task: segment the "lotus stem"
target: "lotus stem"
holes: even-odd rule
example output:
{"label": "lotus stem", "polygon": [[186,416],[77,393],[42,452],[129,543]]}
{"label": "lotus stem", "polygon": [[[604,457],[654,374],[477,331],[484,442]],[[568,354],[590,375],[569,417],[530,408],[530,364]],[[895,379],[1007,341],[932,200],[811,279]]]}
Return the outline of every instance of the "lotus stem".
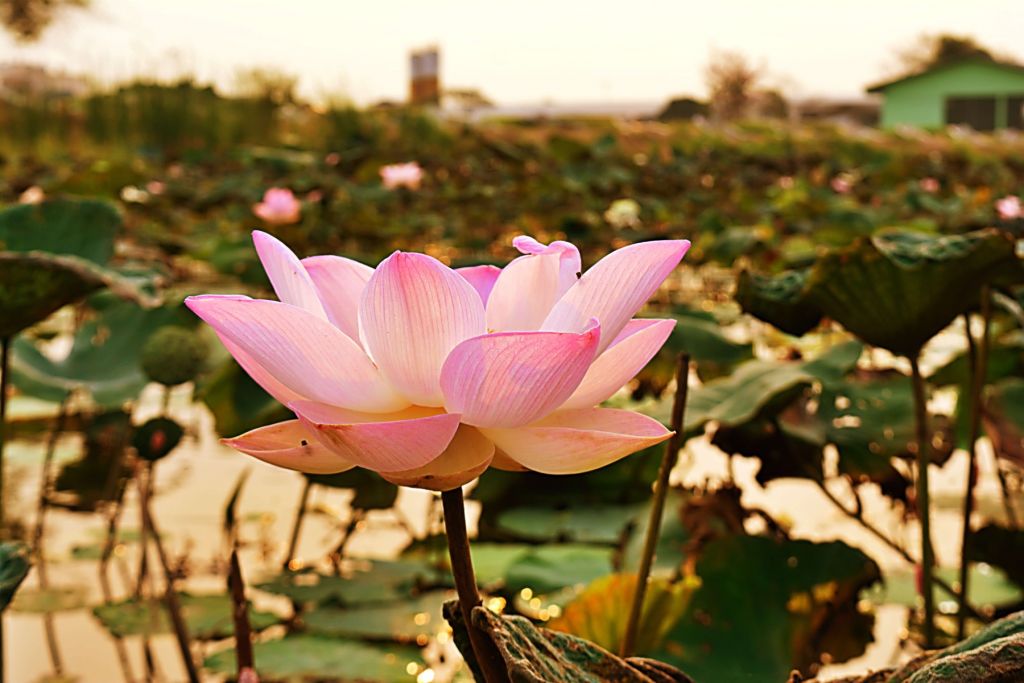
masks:
{"label": "lotus stem", "polygon": [[148,479],[145,483],[139,481],[142,514],[144,522],[148,528],[150,537],[157,551],[157,555],[163,570],[166,586],[164,599],[186,671],[190,683],[199,683],[199,677],[197,668],[191,653],[190,640],[186,624],[174,585],[174,576],[159,533],[149,508],[149,498],[148,491],[142,488],[149,485]]}
{"label": "lotus stem", "polygon": [[301,531],[302,524],[306,513],[308,500],[312,486],[312,482],[308,477],[304,477],[304,484],[291,533],[288,547],[285,558],[283,562],[283,567],[286,571],[290,569],[296,553]]}
{"label": "lotus stem", "polygon": [[682,445],[685,408],[688,393],[690,358],[689,354],[683,353],[678,356],[676,372],[676,390],[673,402],[671,421],[671,428],[674,432],[667,442],[653,490],[654,497],[652,503],[631,607],[624,637],[620,650],[621,657],[633,656],[648,581],[658,541],[663,513],[669,487],[670,474],[678,459],[678,453]]}
{"label": "lotus stem", "polygon": [[441,493],[450,561],[461,613],[475,658],[483,674],[485,683],[509,683],[509,675],[504,660],[487,634],[474,625],[471,617],[473,609],[483,604],[477,586],[472,561],[466,525],[464,501],[461,486]]}
{"label": "lotus stem", "polygon": [[921,590],[924,603],[924,644],[926,648],[934,648],[935,638],[933,581],[934,555],[931,539],[928,473],[930,448],[926,390],[916,354],[910,360],[916,419],[917,445],[917,454],[916,503],[921,529]]}
{"label": "lotus stem", "polygon": [[[4,337],[0,342],[0,539],[6,538],[3,492],[4,484],[3,472],[6,431],[7,400],[9,376],[9,360],[11,341],[11,337]],[[0,617],[0,683],[5,680],[3,621]]]}
{"label": "lotus stem", "polygon": [[239,680],[245,675],[246,670],[254,670],[254,658],[251,629],[248,613],[248,601],[245,594],[245,586],[238,557],[237,543],[233,543],[231,551],[228,578],[228,588],[232,603],[232,609],[236,646],[236,658]]}
{"label": "lotus stem", "polygon": [[970,373],[970,410],[967,484],[963,504],[963,520],[961,553],[959,573],[960,596],[957,623],[957,639],[961,640],[965,637],[969,591],[969,564],[971,533],[971,518],[974,508],[974,495],[977,482],[977,443],[980,436],[983,393],[987,378],[990,337],[991,303],[988,288],[982,288],[981,310],[983,326],[980,339],[976,344],[970,328],[970,316],[966,314],[966,334],[969,347]]}

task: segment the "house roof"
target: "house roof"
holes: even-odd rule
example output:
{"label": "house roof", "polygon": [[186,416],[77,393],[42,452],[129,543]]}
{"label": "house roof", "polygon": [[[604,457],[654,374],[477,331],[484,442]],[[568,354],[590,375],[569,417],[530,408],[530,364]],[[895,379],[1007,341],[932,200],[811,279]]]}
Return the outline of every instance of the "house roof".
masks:
{"label": "house roof", "polygon": [[869,94],[882,92],[892,86],[916,79],[931,74],[944,71],[968,64],[979,64],[992,66],[1001,69],[1016,72],[1024,75],[1024,65],[1011,62],[986,60],[973,58],[954,61],[911,74],[892,80],[868,86],[866,90]]}

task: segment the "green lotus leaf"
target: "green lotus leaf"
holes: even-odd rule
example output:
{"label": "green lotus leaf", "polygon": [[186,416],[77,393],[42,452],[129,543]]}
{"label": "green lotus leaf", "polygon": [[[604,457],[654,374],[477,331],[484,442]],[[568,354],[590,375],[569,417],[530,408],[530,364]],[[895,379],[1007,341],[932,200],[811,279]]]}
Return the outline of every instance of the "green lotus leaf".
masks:
{"label": "green lotus leaf", "polygon": [[[309,635],[289,635],[282,639],[255,643],[254,648],[255,667],[262,680],[287,680],[294,681],[317,680],[350,681],[373,681],[377,683],[408,683],[416,679],[406,671],[410,662],[422,668],[422,659],[418,648],[390,644],[385,647],[349,640]],[[229,675],[237,673],[236,655],[232,647],[205,658],[204,667],[211,672]]]}
{"label": "green lotus leaf", "polygon": [[816,327],[821,322],[822,313],[810,300],[807,288],[810,269],[786,271],[773,275],[763,275],[744,270],[738,276],[735,298],[743,311],[763,321],[773,325],[785,333],[795,336],[802,336]]}
{"label": "green lotus leaf", "polygon": [[1020,277],[1021,267],[1012,238],[998,230],[984,230],[961,235],[931,236],[910,231],[888,230],[869,238],[860,238],[850,247],[832,252],[820,259],[812,270],[807,286],[809,299],[826,316],[835,320],[865,342],[908,357],[916,356],[925,343],[946,327],[957,317],[977,304],[982,286],[1001,280]]}
{"label": "green lotus leaf", "polygon": [[389,641],[412,644],[424,636],[431,637],[444,627],[441,610],[444,603],[450,596],[447,590],[425,592],[419,596],[385,604],[347,608],[327,607],[320,606],[303,614],[303,622],[310,634],[335,637],[350,637],[376,641]]}
{"label": "green lotus leaf", "polygon": [[75,335],[71,352],[61,361],[52,361],[30,340],[23,337],[15,340],[11,362],[12,382],[23,394],[59,403],[72,390],[86,391],[94,403],[104,408],[116,407],[136,397],[148,381],[141,368],[140,352],[145,341],[153,331],[169,323],[186,320],[181,305],[147,308],[103,293],[93,297],[88,301],[97,314],[81,326]]}
{"label": "green lotus leaf", "polygon": [[107,287],[120,296],[149,302],[135,282],[106,267],[114,249],[114,236],[123,224],[120,215],[112,205],[97,200],[57,199],[34,205],[18,205],[0,211],[0,337],[8,337],[44,319],[59,308],[79,300],[99,289]]}
{"label": "green lotus leaf", "polygon": [[[140,600],[131,599],[100,605],[93,609],[93,613],[107,630],[115,636],[152,635],[171,632],[170,622],[165,605],[159,598]],[[233,636],[232,604],[230,597],[225,594],[195,595],[179,592],[182,612],[190,637],[200,640],[214,640]],[[249,621],[254,631],[260,631],[279,622],[278,616],[269,612],[259,611],[249,607]]]}

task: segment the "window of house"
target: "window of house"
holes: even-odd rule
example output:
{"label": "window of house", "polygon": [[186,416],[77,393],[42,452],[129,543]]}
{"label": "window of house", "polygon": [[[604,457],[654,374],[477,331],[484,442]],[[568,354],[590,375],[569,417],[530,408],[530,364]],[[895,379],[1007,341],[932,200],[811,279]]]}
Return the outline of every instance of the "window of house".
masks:
{"label": "window of house", "polygon": [[962,125],[969,126],[979,131],[990,131],[995,129],[996,119],[996,100],[994,96],[985,97],[950,97],[946,99],[946,123],[952,125]]}

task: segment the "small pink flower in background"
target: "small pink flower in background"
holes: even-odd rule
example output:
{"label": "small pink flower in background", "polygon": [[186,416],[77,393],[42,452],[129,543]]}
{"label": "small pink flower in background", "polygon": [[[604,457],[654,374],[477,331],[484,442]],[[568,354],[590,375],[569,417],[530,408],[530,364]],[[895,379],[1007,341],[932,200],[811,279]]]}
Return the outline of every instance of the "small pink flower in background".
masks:
{"label": "small pink flower in background", "polygon": [[396,252],[373,268],[333,254],[299,260],[282,242],[259,230],[253,235],[256,249],[280,302],[227,295],[192,296],[185,303],[214,329],[230,353],[260,386],[295,413],[296,418],[225,440],[227,445],[274,465],[310,473],[335,473],[358,466],[375,471],[391,483],[443,491],[465,484],[490,467],[567,475],[594,470],[668,438],[671,433],[658,421],[631,411],[596,407],[632,379],[660,349],[675,326],[675,320],[632,318],[679,262],[689,247],[688,240],[640,242],[613,252],[582,274],[578,248],[562,240],[546,245],[526,236],[512,242],[522,255],[501,269],[491,266],[452,269],[426,254]]}
{"label": "small pink flower in background", "polygon": [[239,683],[260,683],[259,678],[255,670],[250,667],[244,667],[239,673],[237,681]]}
{"label": "small pink flower in background", "polygon": [[318,189],[314,189],[316,190],[312,190],[306,194],[305,199],[307,202],[314,203],[320,202],[323,198],[324,195],[322,191]]}
{"label": "small pink flower in background", "polygon": [[925,193],[934,194],[940,190],[940,183],[935,177],[925,177],[919,181],[919,186]]}
{"label": "small pink flower in background", "polygon": [[146,191],[150,194],[156,196],[162,195],[165,191],[166,187],[164,183],[160,181],[153,180],[148,182],[145,187]]}
{"label": "small pink flower in background", "polygon": [[1024,206],[1018,196],[1014,195],[1008,195],[1001,198],[995,202],[995,208],[1000,218],[1004,220],[1012,220],[1020,218],[1024,215]]}
{"label": "small pink flower in background", "polygon": [[380,170],[380,175],[383,184],[387,189],[392,190],[403,187],[413,190],[419,189],[423,178],[423,170],[416,161],[398,164],[394,164],[383,166]]}
{"label": "small pink flower in background", "polygon": [[326,165],[332,166],[336,166],[340,163],[341,159],[341,155],[336,152],[330,152],[324,157],[324,161]]}
{"label": "small pink flower in background", "polygon": [[277,225],[291,224],[299,221],[301,216],[301,207],[300,203],[291,190],[284,188],[270,188],[265,193],[261,203],[254,205],[253,210],[254,214],[268,224]]}
{"label": "small pink flower in background", "polygon": [[788,190],[793,188],[795,184],[794,178],[791,176],[783,176],[778,179],[778,184],[781,189]]}
{"label": "small pink flower in background", "polygon": [[42,202],[46,199],[45,193],[43,189],[37,185],[33,185],[23,191],[19,197],[18,202],[22,204],[38,204]]}
{"label": "small pink flower in background", "polygon": [[848,194],[852,189],[853,184],[847,177],[840,175],[833,178],[830,184],[833,191],[839,194]]}

